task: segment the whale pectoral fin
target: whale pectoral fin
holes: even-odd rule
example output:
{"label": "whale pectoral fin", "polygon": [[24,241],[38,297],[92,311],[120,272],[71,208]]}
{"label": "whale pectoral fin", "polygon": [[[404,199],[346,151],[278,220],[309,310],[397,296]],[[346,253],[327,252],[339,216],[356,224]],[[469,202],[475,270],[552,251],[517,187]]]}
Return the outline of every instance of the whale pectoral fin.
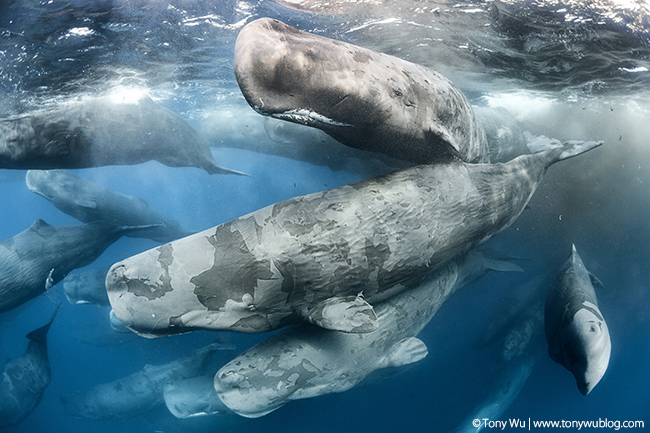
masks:
{"label": "whale pectoral fin", "polygon": [[494,271],[505,272],[524,272],[524,269],[517,265],[513,263],[506,261],[502,260],[486,259],[485,264],[486,268]]}
{"label": "whale pectoral fin", "polygon": [[337,297],[329,298],[317,304],[308,310],[305,318],[312,323],[323,328],[351,333],[366,333],[374,331],[378,328],[378,319],[372,306],[364,300],[362,296],[357,296]]}
{"label": "whale pectoral fin", "polygon": [[598,290],[602,290],[604,289],[604,285],[603,284],[599,279],[589,272],[588,273],[591,283],[594,288]]}
{"label": "whale pectoral fin", "polygon": [[425,358],[428,354],[428,349],[425,343],[415,337],[410,337],[400,341],[392,346],[391,351],[385,359],[384,368],[393,368],[415,363]]}

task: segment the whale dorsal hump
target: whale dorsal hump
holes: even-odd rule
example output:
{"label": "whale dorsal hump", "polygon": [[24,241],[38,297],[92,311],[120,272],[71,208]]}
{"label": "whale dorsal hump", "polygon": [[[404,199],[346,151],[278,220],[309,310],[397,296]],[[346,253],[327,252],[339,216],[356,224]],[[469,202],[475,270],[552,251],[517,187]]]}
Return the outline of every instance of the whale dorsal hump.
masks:
{"label": "whale dorsal hump", "polygon": [[426,344],[416,337],[410,337],[402,340],[392,346],[391,350],[386,359],[384,367],[398,367],[417,362],[425,358],[428,354],[428,349]]}
{"label": "whale dorsal hump", "polygon": [[29,229],[35,231],[39,231],[41,228],[50,227],[50,225],[41,219],[37,219],[37,220],[33,222]]}
{"label": "whale dorsal hump", "polygon": [[374,331],[378,328],[378,320],[375,312],[372,306],[364,300],[360,294],[356,296],[332,297],[318,303],[307,311],[305,317],[309,322],[326,329],[341,331],[351,333],[366,333]]}

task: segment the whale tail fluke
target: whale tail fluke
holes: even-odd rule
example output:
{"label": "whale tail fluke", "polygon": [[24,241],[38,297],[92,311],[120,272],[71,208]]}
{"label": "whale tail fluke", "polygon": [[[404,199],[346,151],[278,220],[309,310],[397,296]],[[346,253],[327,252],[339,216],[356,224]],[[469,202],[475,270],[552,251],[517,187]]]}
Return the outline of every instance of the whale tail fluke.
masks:
{"label": "whale tail fluke", "polygon": [[573,140],[563,143],[563,149],[560,153],[557,160],[562,160],[570,158],[579,155],[588,151],[603,144],[603,141],[582,141]]}
{"label": "whale tail fluke", "polygon": [[552,161],[555,162],[577,156],[603,144],[603,141],[586,141],[572,140],[562,143],[560,140],[543,136],[536,136],[526,131],[523,133],[529,150],[532,154],[550,151],[553,153]]}
{"label": "whale tail fluke", "polygon": [[52,323],[57,314],[61,304],[57,305],[57,306],[48,323],[37,329],[32,331],[26,335],[26,339],[27,338],[35,342],[40,344],[45,347],[47,347],[47,334]]}
{"label": "whale tail fluke", "polygon": [[521,260],[517,258],[507,258],[502,252],[493,257],[490,257],[494,250],[484,250],[480,251],[472,250],[467,253],[462,261],[462,265],[463,270],[459,274],[457,283],[457,287],[462,287],[476,280],[491,271],[508,272],[523,272],[524,270],[519,266],[511,262],[513,260]]}
{"label": "whale tail fluke", "polygon": [[535,135],[528,131],[524,131],[523,134],[526,144],[530,153],[537,153],[551,149],[562,148],[562,142],[557,139],[551,138],[541,135]]}
{"label": "whale tail fluke", "polygon": [[212,164],[208,166],[203,167],[205,171],[212,175],[213,174],[230,174],[248,177],[252,177],[250,174],[240,171],[220,166],[216,164]]}

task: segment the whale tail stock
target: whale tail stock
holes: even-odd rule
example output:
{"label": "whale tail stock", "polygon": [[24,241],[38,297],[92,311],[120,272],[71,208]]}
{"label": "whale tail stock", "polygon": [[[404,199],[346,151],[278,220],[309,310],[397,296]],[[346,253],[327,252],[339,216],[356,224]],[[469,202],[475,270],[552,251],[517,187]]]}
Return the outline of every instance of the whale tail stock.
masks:
{"label": "whale tail stock", "polygon": [[533,154],[544,152],[550,152],[552,163],[573,157],[579,155],[603,144],[603,141],[587,141],[571,140],[563,143],[558,140],[544,136],[535,136],[528,132],[524,132],[524,137],[529,151]]}

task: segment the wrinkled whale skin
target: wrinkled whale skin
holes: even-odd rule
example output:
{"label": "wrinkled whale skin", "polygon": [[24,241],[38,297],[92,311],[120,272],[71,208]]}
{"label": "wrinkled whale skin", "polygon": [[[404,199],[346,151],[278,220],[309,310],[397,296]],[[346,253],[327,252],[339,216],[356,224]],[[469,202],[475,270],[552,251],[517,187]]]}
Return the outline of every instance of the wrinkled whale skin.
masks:
{"label": "wrinkled whale skin", "polygon": [[507,228],[524,209],[548,167],[555,162],[599,146],[599,141],[561,147],[530,155],[524,155],[504,164],[467,164],[456,160],[443,164],[416,166],[364,181],[283,201],[218,226],[131,257],[113,265],[107,276],[107,291],[116,316],[130,329],[147,336],[166,335],[200,329],[223,330],[250,333],[269,331],[303,318],[324,328],[355,332],[368,332],[378,327],[370,303],[378,302],[416,285],[430,272]]}
{"label": "wrinkled whale skin", "polygon": [[246,25],[241,31],[236,42],[234,63],[235,75],[244,97],[255,110],[263,114],[321,129],[343,144],[388,155],[395,158],[420,164],[433,162],[443,156],[454,155],[467,162],[487,162],[489,157],[485,133],[474,115],[471,105],[459,89],[443,76],[425,67],[351,44],[300,31],[279,21],[268,18],[261,18]]}
{"label": "wrinkled whale skin", "polygon": [[467,255],[453,261],[431,274],[416,288],[402,292],[380,303],[375,307],[380,325],[377,330],[363,334],[354,334],[328,330],[305,324],[296,325],[279,331],[223,366],[214,377],[214,386],[221,400],[234,412],[245,417],[257,417],[265,415],[291,401],[348,390],[379,369],[397,367],[414,363],[424,358],[428,352],[426,345],[416,337],[436,313],[445,301],[457,291],[491,270],[512,271],[522,271],[518,267],[509,263],[492,260],[478,252],[470,251]]}
{"label": "wrinkled whale skin", "polygon": [[156,224],[160,227],[139,231],[129,232],[128,236],[149,238],[162,243],[171,241],[188,235],[193,232],[185,230],[176,222],[165,217],[154,210],[143,199],[107,189],[96,183],[64,170],[29,170],[26,175],[26,184],[30,190],[48,200],[58,209],[82,222],[104,221],[118,225],[128,225],[132,226]]}
{"label": "wrinkled whale skin", "polygon": [[154,160],[171,167],[199,167],[211,174],[243,174],[216,165],[206,140],[182,118],[152,101],[148,96],[142,95],[137,98],[120,98],[110,95],[82,98],[61,103],[54,107],[41,109],[7,118],[0,119],[0,167],[10,169],[45,169],[86,168],[110,165],[132,165]]}
{"label": "wrinkled whale skin", "polygon": [[65,410],[71,415],[76,417],[94,419],[124,419],[136,416],[164,402],[163,393],[166,383],[182,380],[201,375],[207,367],[218,347],[215,343],[195,350],[188,355],[165,364],[155,365],[146,365],[142,370],[111,382],[100,384],[83,392],[74,393],[61,398]]}
{"label": "wrinkled whale skin", "polygon": [[[88,265],[96,259],[113,243],[134,227],[119,226],[101,221],[85,224],[65,226],[52,226],[41,220],[37,220],[27,229],[10,238],[0,242],[0,313],[10,310],[39,295],[58,283],[72,270]],[[145,229],[141,225],[134,229]]]}

